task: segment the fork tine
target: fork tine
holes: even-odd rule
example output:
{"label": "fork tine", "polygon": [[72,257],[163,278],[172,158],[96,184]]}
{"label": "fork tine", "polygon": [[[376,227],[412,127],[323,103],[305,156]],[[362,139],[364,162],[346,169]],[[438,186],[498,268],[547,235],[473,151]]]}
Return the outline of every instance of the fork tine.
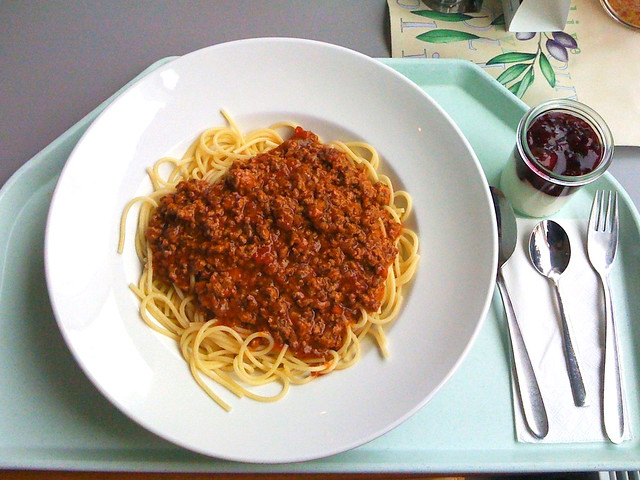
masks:
{"label": "fork tine", "polygon": [[593,201],[589,221],[589,229],[599,230],[601,203],[600,199],[601,195],[601,191],[597,190]]}
{"label": "fork tine", "polygon": [[608,191],[605,200],[603,191],[603,202],[604,216],[602,224],[602,231],[606,232],[611,230],[613,217],[612,218],[613,212],[612,191]]}
{"label": "fork tine", "polygon": [[602,230],[606,232],[607,231],[615,233],[618,227],[618,207],[617,192],[609,191],[605,202],[603,197],[602,206],[604,214],[604,217],[602,221]]}
{"label": "fork tine", "polygon": [[618,195],[617,192],[614,192],[613,195],[612,217],[611,221],[612,221],[611,231],[615,233],[617,235],[618,228],[619,224],[618,199]]}
{"label": "fork tine", "polygon": [[599,200],[600,204],[599,205],[600,211],[599,216],[598,231],[606,231],[606,224],[608,216],[607,191],[601,189]]}
{"label": "fork tine", "polygon": [[607,228],[610,232],[614,230],[617,219],[617,194],[610,190],[609,195],[610,213]]}

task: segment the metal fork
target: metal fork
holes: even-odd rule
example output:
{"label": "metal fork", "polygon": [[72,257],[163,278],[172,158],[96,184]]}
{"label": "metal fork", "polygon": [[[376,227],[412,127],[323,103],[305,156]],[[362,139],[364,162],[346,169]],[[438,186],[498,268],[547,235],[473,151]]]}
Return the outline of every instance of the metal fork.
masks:
{"label": "metal fork", "polygon": [[609,276],[612,264],[615,259],[618,241],[619,218],[617,192],[611,192],[597,191],[593,203],[590,216],[587,239],[587,249],[589,260],[602,281],[605,305],[605,338],[604,355],[603,394],[603,418],[605,431],[610,441],[617,444],[622,442],[625,431],[625,420],[621,373],[620,367],[619,344],[615,321]]}

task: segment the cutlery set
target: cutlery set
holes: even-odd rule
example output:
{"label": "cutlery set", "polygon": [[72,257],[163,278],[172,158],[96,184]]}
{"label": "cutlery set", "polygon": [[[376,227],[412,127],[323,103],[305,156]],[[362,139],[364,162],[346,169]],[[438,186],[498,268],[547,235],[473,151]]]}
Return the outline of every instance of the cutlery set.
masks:
{"label": "cutlery set", "polygon": [[[625,418],[618,335],[616,328],[609,276],[616,254],[618,239],[619,219],[617,193],[598,191],[595,196],[590,214],[587,237],[587,255],[603,286],[605,321],[604,363],[602,379],[602,418],[606,435],[612,443],[617,444],[623,442],[625,431]],[[499,189],[491,187],[498,229],[499,245],[497,283],[504,307],[510,343],[514,384],[519,396],[525,423],[530,433],[539,439],[545,438],[549,430],[549,421],[540,389],[503,276],[502,268],[514,252],[518,237],[516,217],[511,205]],[[565,360],[575,407],[588,406],[590,393],[585,387],[570,320],[565,309],[561,294],[561,276],[568,266],[571,255],[571,249],[567,233],[556,221],[543,220],[534,227],[529,238],[528,253],[533,267],[552,283],[560,326]]]}

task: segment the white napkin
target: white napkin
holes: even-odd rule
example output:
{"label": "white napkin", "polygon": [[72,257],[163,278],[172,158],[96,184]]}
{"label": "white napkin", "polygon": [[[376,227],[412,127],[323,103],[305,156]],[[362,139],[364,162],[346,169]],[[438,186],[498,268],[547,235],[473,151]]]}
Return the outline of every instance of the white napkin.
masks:
{"label": "white napkin", "polygon": [[561,31],[565,28],[571,4],[571,0],[502,0],[503,8],[508,32],[548,32]]}
{"label": "white napkin", "polygon": [[[522,442],[549,443],[601,442],[608,441],[602,425],[601,392],[602,345],[604,340],[604,311],[602,293],[598,278],[591,266],[586,255],[586,243],[587,221],[564,219],[556,221],[566,230],[570,240],[572,254],[568,268],[560,279],[559,286],[569,323],[573,328],[573,340],[587,393],[587,406],[577,408],[574,404],[565,362],[559,320],[552,283],[536,271],[529,260],[528,245],[530,234],[539,220],[518,218],[519,242],[512,257],[503,267],[504,277],[539,384],[549,419],[549,434],[541,441],[530,434],[524,423],[517,391],[513,387],[513,396],[517,439]],[[631,438],[628,426],[625,439]]]}

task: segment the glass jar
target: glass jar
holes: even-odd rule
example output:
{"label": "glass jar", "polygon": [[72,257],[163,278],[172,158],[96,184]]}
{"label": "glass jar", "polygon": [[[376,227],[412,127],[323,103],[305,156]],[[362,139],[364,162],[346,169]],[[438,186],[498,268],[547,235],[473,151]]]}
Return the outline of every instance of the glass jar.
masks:
{"label": "glass jar", "polygon": [[545,102],[529,110],[520,121],[517,130],[515,147],[501,175],[500,187],[517,212],[532,217],[546,217],[558,212],[579,188],[599,178],[608,168],[612,160],[614,148],[612,134],[605,122],[593,109],[577,101],[561,99]]}
{"label": "glass jar", "polygon": [[479,12],[482,6],[483,0],[423,0],[424,4],[428,6],[429,8],[438,12],[449,13],[468,13]]}

